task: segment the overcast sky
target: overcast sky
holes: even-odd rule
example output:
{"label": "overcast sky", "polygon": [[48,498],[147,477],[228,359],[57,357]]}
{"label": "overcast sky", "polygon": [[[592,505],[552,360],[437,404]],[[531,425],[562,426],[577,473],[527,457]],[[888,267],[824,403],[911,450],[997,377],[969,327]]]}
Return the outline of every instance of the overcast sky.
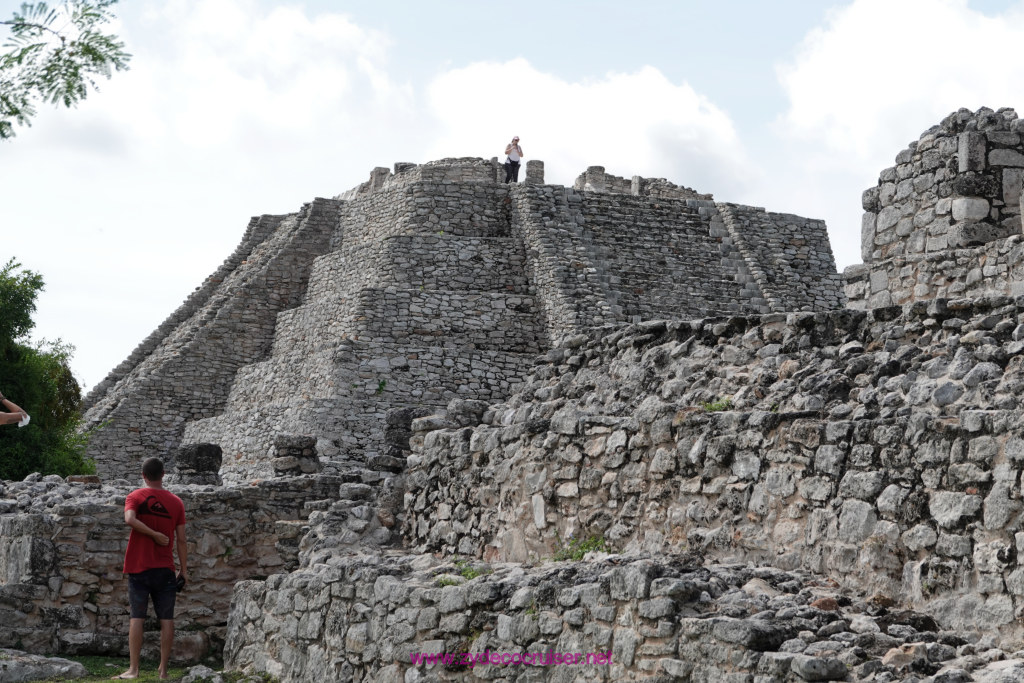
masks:
{"label": "overcast sky", "polygon": [[[279,3],[255,0],[129,1],[117,6],[116,30],[134,56],[129,71],[116,74],[74,111],[42,107],[34,124],[0,147],[0,260],[15,259],[43,275],[47,285],[37,304],[35,338],[61,338],[77,347],[72,367],[86,390],[100,381],[233,251],[252,215],[291,213],[315,197],[331,197],[367,179],[373,167],[459,156],[498,157],[512,134],[520,134],[526,158],[545,161],[547,183],[569,184],[588,165],[602,165],[617,176],[663,177],[724,200],[826,220],[839,269],[859,262],[860,195],[907,144],[956,108],[1015,107],[1024,115],[1024,0],[674,1],[365,2]],[[0,0],[0,17],[8,18],[19,3]]]}

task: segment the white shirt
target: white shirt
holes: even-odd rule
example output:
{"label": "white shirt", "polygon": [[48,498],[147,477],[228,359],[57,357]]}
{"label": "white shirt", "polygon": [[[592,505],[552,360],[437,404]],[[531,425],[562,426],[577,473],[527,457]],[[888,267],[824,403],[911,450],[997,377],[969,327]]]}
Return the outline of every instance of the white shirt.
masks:
{"label": "white shirt", "polygon": [[518,144],[512,144],[510,152],[508,155],[509,160],[516,162],[521,161],[521,156],[522,150]]}

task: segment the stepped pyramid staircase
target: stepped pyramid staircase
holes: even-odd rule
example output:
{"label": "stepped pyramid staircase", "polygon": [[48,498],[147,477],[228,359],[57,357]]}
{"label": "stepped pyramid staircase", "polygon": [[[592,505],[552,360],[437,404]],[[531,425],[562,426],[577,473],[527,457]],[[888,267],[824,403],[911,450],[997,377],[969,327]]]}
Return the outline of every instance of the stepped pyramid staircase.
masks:
{"label": "stepped pyramid staircase", "polygon": [[525,255],[521,243],[511,237],[508,212],[482,215],[483,206],[500,206],[509,189],[500,185],[480,186],[475,193],[486,195],[473,211],[416,213],[417,196],[437,193],[440,189],[413,184],[384,190],[346,202],[331,241],[332,250],[314,260],[302,305],[278,313],[270,357],[238,369],[222,414],[190,423],[185,428],[183,443],[212,442],[224,450],[222,475],[229,482],[272,475],[269,457],[275,435],[283,433],[317,436],[319,451],[336,467],[388,464],[383,425],[388,411],[401,408],[437,409],[453,398],[492,400],[508,395],[541,350],[541,331],[524,271]]}

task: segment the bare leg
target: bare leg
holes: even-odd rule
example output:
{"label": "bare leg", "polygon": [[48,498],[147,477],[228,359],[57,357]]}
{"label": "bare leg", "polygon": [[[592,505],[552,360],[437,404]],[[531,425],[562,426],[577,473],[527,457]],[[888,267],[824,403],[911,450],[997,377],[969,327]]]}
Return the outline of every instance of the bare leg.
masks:
{"label": "bare leg", "polygon": [[140,618],[130,618],[129,641],[129,645],[130,665],[128,670],[113,679],[133,679],[138,677],[139,673],[140,655],[143,642],[144,626],[145,620]]}
{"label": "bare leg", "polygon": [[160,619],[161,631],[161,649],[160,647],[161,656],[159,670],[159,675],[162,680],[168,678],[167,669],[174,639],[174,619],[166,620]]}

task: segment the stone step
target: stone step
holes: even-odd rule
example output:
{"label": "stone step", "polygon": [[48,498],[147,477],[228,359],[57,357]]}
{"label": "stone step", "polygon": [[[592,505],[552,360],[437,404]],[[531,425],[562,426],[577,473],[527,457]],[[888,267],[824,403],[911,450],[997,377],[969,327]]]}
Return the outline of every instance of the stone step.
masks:
{"label": "stone step", "polygon": [[539,338],[541,330],[533,297],[499,292],[467,293],[435,290],[385,289],[362,289],[356,296],[317,300],[278,315],[273,355],[282,355],[298,349],[308,353],[336,345],[338,340],[351,339],[384,343],[396,342],[414,345],[435,344],[449,346],[466,346],[523,353],[538,353],[541,346]]}
{"label": "stone step", "polygon": [[355,293],[361,288],[395,286],[411,289],[418,289],[487,292],[495,291],[525,294],[530,291],[525,272],[525,254],[516,241],[510,238],[492,238],[449,235],[411,235],[392,237],[378,243],[343,247],[317,259],[313,267],[306,295],[307,302]]}
{"label": "stone step", "polygon": [[358,342],[346,342],[335,347],[308,354],[298,351],[244,367],[238,373],[228,398],[225,413],[264,403],[286,404],[292,400],[339,399],[347,397],[356,400],[407,400],[434,403],[446,401],[446,395],[487,400],[504,395],[533,364],[535,354],[521,354],[474,348],[409,346]]}

